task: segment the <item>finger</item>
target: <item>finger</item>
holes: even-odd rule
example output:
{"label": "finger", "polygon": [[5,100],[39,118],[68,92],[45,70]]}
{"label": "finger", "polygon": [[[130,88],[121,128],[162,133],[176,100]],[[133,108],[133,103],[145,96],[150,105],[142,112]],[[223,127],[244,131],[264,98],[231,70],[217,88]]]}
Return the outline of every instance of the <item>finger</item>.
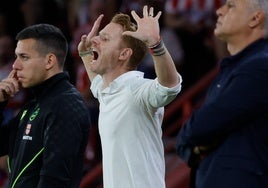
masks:
{"label": "finger", "polygon": [[149,16],[153,17],[154,15],[154,8],[152,7],[150,7],[149,12]]}
{"label": "finger", "polygon": [[1,85],[2,83],[1,88],[2,95],[4,98],[5,101],[7,99],[10,98],[12,92],[11,91],[9,87],[6,83],[2,82]]}
{"label": "finger", "polygon": [[[14,70],[8,75],[11,76],[15,76],[13,77],[7,77],[6,79],[2,80],[1,84],[1,88],[7,91],[7,93],[15,93],[19,91],[19,83],[16,77],[16,71]],[[15,71],[15,74],[12,73]]]}
{"label": "finger", "polygon": [[157,19],[159,19],[162,13],[160,10],[155,17]]}
{"label": "finger", "polygon": [[88,42],[92,37],[97,35],[101,22],[101,21],[104,16],[102,13],[97,19],[98,20],[95,20],[94,24],[91,31],[87,37]]}
{"label": "finger", "polygon": [[133,37],[134,37],[134,33],[136,32],[130,31],[126,31],[121,34],[123,35],[127,35]]}
{"label": "finger", "polygon": [[81,40],[84,41],[86,40],[87,34],[86,36],[85,34],[81,36]]}
{"label": "finger", "polygon": [[12,83],[7,83],[7,84],[4,88],[3,90],[2,88],[3,95],[6,97],[12,97],[19,91],[18,88],[14,82],[10,82]]}
{"label": "finger", "polygon": [[17,80],[16,78],[15,81],[14,79],[12,83],[13,91],[11,92],[15,93],[19,92],[20,86],[18,81]]}
{"label": "finger", "polygon": [[146,4],[143,8],[143,17],[148,17],[148,6]]}
{"label": "finger", "polygon": [[84,43],[86,42],[87,36],[88,35],[82,35],[81,38],[81,42]]}
{"label": "finger", "polygon": [[87,35],[83,35],[82,34],[81,39],[77,47],[78,52],[83,51],[87,50],[86,49],[86,41]]}
{"label": "finger", "polygon": [[8,78],[15,78],[16,76],[16,70],[13,70],[9,73]]}
{"label": "finger", "polygon": [[6,80],[2,82],[2,87],[1,85],[2,90],[6,92],[6,93],[10,95],[15,94],[18,90],[18,83],[15,81],[10,80]]}
{"label": "finger", "polygon": [[8,95],[7,92],[5,90],[1,89],[2,94],[3,98],[0,100],[8,100],[10,97],[9,93]]}
{"label": "finger", "polygon": [[131,14],[135,21],[136,21],[137,23],[138,19],[140,19],[140,18],[135,11],[131,11]]}

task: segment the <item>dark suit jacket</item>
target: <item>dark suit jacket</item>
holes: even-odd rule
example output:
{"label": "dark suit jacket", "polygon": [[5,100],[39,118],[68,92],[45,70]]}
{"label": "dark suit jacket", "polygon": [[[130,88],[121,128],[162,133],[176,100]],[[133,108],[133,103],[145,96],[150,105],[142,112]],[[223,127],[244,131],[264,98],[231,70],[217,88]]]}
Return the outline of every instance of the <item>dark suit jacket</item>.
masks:
{"label": "dark suit jacket", "polygon": [[[190,118],[181,129],[179,133],[176,147],[178,155],[191,167],[197,169],[195,183],[197,188],[268,188],[268,42],[261,38],[237,54],[224,59],[221,63],[220,72],[209,88],[206,99],[202,107],[194,112]],[[210,149],[201,155],[206,157],[202,159],[197,155],[192,152],[195,146],[204,146]]]}

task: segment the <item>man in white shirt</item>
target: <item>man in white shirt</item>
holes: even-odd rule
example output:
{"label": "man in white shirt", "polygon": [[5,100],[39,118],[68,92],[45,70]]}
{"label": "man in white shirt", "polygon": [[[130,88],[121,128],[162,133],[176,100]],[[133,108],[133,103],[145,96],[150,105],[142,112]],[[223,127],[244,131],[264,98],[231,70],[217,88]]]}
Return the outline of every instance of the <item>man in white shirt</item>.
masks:
{"label": "man in white shirt", "polygon": [[[164,113],[164,106],[171,102],[181,90],[181,78],[176,69],[173,61],[160,36],[159,19],[161,12],[158,12],[154,17],[154,9],[144,6],[143,11],[143,17],[139,17],[134,11],[131,12],[134,19],[137,23],[137,27],[131,21],[129,16],[125,14],[117,14],[112,18],[111,22],[100,31],[99,28],[103,15],[100,15],[95,22],[91,32],[87,35],[83,35],[78,46],[79,55],[81,56],[91,82],[91,90],[93,94],[100,101],[99,130],[101,139],[103,156],[103,176],[105,188],[165,188],[165,165],[161,126]],[[148,49],[148,47],[153,59],[157,78],[153,80],[143,78],[143,73],[136,70],[138,65],[146,53]]]}

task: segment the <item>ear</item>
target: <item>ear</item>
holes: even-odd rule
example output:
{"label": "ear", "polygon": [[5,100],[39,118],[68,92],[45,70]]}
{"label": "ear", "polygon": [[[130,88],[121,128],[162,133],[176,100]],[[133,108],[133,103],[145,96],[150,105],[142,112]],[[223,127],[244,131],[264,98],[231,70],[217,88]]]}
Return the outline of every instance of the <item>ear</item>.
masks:
{"label": "ear", "polygon": [[252,28],[257,27],[259,25],[264,23],[265,17],[265,13],[262,11],[258,11],[254,12],[252,17],[249,23],[249,26]]}
{"label": "ear", "polygon": [[51,53],[49,53],[48,55],[47,53],[46,60],[46,69],[50,69],[57,65],[57,59],[55,55]]}
{"label": "ear", "polygon": [[132,49],[130,48],[124,48],[120,53],[119,57],[120,58],[118,59],[123,61],[129,59],[132,54]]}

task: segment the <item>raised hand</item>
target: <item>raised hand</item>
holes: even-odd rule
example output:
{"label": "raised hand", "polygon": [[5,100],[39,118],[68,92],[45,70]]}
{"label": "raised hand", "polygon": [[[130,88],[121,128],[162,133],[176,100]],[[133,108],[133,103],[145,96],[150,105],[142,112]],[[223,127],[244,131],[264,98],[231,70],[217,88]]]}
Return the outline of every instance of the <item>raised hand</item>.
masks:
{"label": "raised hand", "polygon": [[14,96],[18,91],[19,93],[19,84],[17,79],[16,78],[16,71],[14,70],[12,70],[8,76],[7,78],[3,79],[0,83],[0,102],[2,102],[9,99],[9,98]]}
{"label": "raised hand", "polygon": [[147,44],[147,46],[152,46],[156,44],[160,39],[160,32],[159,23],[159,19],[161,15],[161,11],[156,14],[156,16],[154,16],[154,9],[155,8],[151,7],[149,9],[147,5],[143,7],[143,17],[139,17],[134,10],[131,13],[133,17],[137,24],[138,29],[134,32],[128,31],[124,32],[123,35],[128,35],[138,39],[141,40]]}
{"label": "raised hand", "polygon": [[82,35],[81,40],[78,46],[78,52],[82,52],[89,51],[91,46],[91,39],[98,34],[99,26],[100,28],[101,21],[104,15],[100,15],[96,20],[94,23],[94,24],[90,32],[86,35]]}

